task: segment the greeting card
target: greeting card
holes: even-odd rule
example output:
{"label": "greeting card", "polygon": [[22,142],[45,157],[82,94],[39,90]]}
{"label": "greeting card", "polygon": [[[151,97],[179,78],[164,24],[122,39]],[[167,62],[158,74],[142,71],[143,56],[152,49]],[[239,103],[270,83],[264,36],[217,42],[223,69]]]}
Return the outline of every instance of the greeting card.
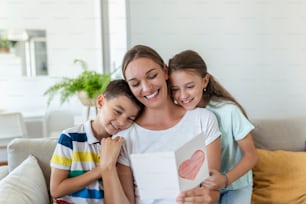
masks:
{"label": "greeting card", "polygon": [[199,186],[202,181],[209,176],[205,144],[205,136],[203,132],[194,137],[189,141],[174,151],[170,152],[160,152],[136,154],[131,154],[131,159],[134,177],[138,186],[138,192],[141,199],[157,199],[164,198],[175,199],[180,192]]}

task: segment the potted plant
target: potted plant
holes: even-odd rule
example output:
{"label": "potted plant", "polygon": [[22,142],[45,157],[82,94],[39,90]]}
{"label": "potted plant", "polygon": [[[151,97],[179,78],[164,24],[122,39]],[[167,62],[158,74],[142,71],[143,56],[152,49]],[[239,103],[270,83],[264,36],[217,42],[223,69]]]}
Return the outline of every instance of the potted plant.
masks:
{"label": "potted plant", "polygon": [[60,98],[61,104],[68,101],[72,96],[77,95],[84,106],[95,106],[95,99],[99,94],[103,93],[111,78],[111,74],[105,74],[97,73],[96,71],[88,70],[86,62],[77,58],[73,63],[78,63],[82,66],[83,72],[75,78],[71,78],[65,77],[59,82],[55,84],[50,87],[44,92],[44,96],[48,96],[48,101],[47,99],[48,106],[56,94],[60,94]]}
{"label": "potted plant", "polygon": [[8,53],[9,51],[10,43],[8,39],[4,37],[1,37],[0,40],[0,52],[4,53]]}

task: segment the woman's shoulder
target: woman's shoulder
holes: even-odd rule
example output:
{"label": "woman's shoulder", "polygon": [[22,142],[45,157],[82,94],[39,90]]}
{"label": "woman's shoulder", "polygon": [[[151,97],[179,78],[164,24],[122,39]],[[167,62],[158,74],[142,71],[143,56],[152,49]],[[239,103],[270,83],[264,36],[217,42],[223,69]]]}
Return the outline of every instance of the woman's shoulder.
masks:
{"label": "woman's shoulder", "polygon": [[210,110],[206,108],[196,107],[198,108],[195,108],[191,110],[189,110],[186,112],[187,116],[191,117],[192,118],[210,118],[215,117],[215,114]]}
{"label": "woman's shoulder", "polygon": [[209,109],[200,107],[197,107],[191,110],[188,110],[187,113],[192,114],[196,114],[203,113],[210,114],[211,112]]}
{"label": "woman's shoulder", "polygon": [[118,136],[125,137],[126,137],[136,130],[138,128],[140,128],[139,124],[138,126],[136,122],[134,122],[129,128],[122,130],[121,130],[117,133],[112,136],[113,138],[114,136],[114,138]]}

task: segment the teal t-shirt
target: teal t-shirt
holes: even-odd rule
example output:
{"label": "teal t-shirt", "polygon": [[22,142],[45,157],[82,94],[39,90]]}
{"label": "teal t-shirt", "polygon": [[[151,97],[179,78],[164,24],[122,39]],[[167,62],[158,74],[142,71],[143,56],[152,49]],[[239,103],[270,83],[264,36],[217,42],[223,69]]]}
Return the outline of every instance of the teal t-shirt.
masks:
{"label": "teal t-shirt", "polygon": [[[221,167],[220,171],[223,173],[227,173],[231,169],[240,161],[242,155],[241,151],[237,142],[247,136],[249,132],[253,130],[254,126],[250,122],[243,114],[237,105],[230,102],[219,102],[211,101],[207,107],[207,109],[211,111],[216,115],[221,133],[222,149],[222,156]],[[227,189],[232,190],[239,189],[249,185],[253,185],[252,172],[251,170],[230,185]]]}

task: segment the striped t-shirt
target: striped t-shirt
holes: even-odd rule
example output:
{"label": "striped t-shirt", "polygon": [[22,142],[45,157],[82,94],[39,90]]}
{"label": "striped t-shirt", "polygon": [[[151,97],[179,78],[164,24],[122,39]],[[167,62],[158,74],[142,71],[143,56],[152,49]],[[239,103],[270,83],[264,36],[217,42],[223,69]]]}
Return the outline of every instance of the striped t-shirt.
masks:
{"label": "striped t-shirt", "polygon": [[[99,163],[100,147],[101,147],[100,143],[93,134],[91,127],[90,121],[73,128],[64,130],[60,136],[52,157],[51,162],[51,167],[55,168],[69,171],[69,178],[78,176],[83,174],[97,167]],[[60,201],[64,201],[68,203],[72,203],[83,204],[83,203],[90,204],[103,203],[104,197],[104,193],[102,185],[102,180],[100,179],[93,182],[84,188],[78,191],[57,199]]]}

